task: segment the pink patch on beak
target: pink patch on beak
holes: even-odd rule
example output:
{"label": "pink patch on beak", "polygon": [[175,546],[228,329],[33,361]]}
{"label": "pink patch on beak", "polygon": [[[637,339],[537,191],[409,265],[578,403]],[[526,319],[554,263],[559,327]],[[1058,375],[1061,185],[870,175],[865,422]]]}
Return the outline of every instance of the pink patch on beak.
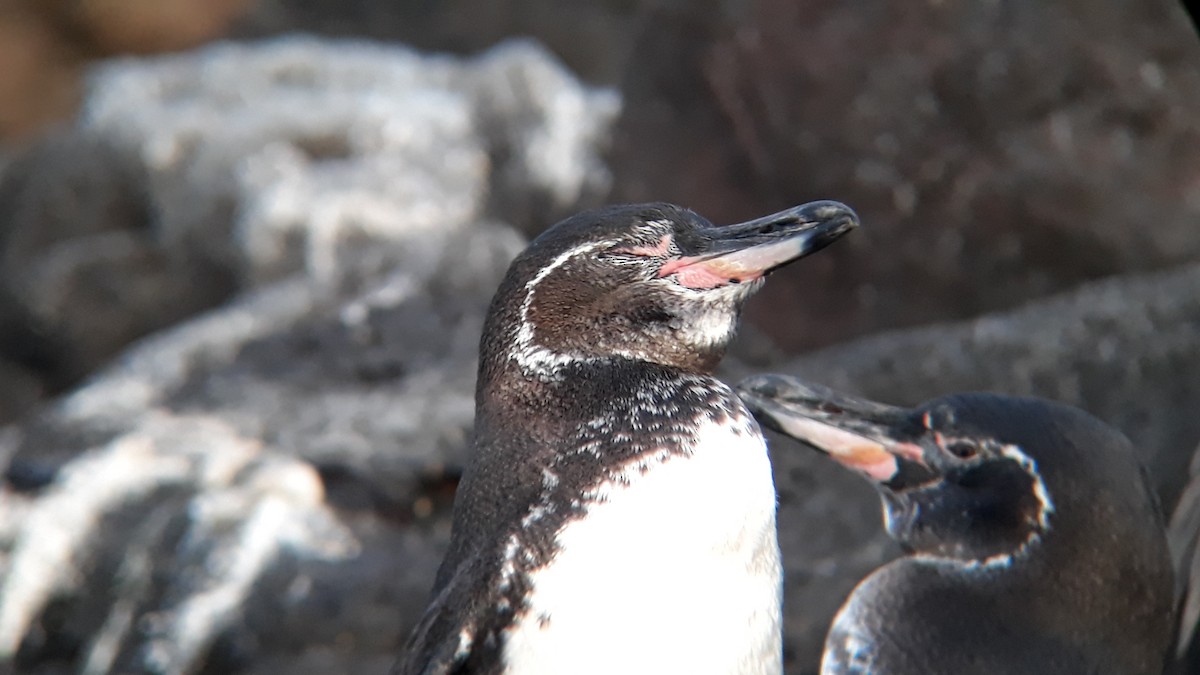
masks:
{"label": "pink patch on beak", "polygon": [[897,460],[882,444],[822,422],[807,418],[785,418],[780,420],[784,431],[793,436],[815,446],[846,467],[856,470],[877,481],[884,482],[894,477],[899,471]]}
{"label": "pink patch on beak", "polygon": [[751,281],[762,277],[767,271],[798,257],[804,253],[804,240],[797,238],[792,238],[773,243],[759,245],[706,258],[681,258],[667,262],[659,271],[658,276],[664,277],[674,273],[680,285],[695,289],[709,289],[735,282]]}
{"label": "pink patch on beak", "polygon": [[663,277],[673,273],[678,283],[684,287],[701,290],[721,287],[731,282],[729,277],[715,273],[702,263],[688,264],[683,260],[677,260],[667,263],[659,272],[659,276]]}
{"label": "pink patch on beak", "polygon": [[908,460],[927,466],[924,456],[924,451],[920,446],[912,443],[904,442],[893,444],[889,446],[889,450],[894,454]]}
{"label": "pink patch on beak", "polygon": [[899,470],[894,456],[875,456],[873,460],[866,460],[850,461],[842,460],[843,464],[848,467],[860,471],[872,479],[881,482],[885,482],[893,478]]}
{"label": "pink patch on beak", "polygon": [[665,263],[658,273],[659,278],[674,274],[678,283],[684,287],[701,290],[720,287],[735,281],[739,282],[752,280],[762,276],[760,272],[749,271],[728,263],[723,257],[700,259],[693,257],[676,259]]}

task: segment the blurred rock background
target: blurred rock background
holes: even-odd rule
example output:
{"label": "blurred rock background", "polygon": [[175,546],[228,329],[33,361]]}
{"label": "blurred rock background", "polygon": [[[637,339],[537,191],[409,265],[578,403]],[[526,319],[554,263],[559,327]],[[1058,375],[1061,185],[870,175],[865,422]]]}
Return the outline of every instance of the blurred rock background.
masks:
{"label": "blurred rock background", "polygon": [[[469,442],[475,350],[483,310],[508,261],[529,238],[564,215],[604,202],[669,199],[720,222],[736,221],[816,198],[837,198],[857,208],[865,225],[845,242],[776,275],[753,304],[724,375],[783,370],[898,404],[966,388],[1047,396],[1081,406],[1124,430],[1144,453],[1168,510],[1179,496],[1200,431],[1200,209],[1200,43],[1183,7],[1167,0],[923,3],[750,0],[523,0],[390,3],[378,0],[0,0],[0,462],[0,672],[384,673],[421,608],[448,533],[449,503]],[[830,616],[856,581],[891,555],[869,487],[782,441],[774,446],[786,580],[788,672],[813,673]]]}

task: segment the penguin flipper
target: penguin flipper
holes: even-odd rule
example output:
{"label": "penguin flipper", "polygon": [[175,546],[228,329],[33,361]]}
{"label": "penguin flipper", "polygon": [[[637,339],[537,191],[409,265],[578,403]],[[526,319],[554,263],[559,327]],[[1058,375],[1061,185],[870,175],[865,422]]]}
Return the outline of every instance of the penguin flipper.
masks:
{"label": "penguin flipper", "polygon": [[455,573],[438,592],[410,636],[399,661],[392,671],[392,675],[454,675],[468,672],[481,673],[479,664],[471,657],[477,657],[481,647],[495,647],[493,640],[480,644],[478,604],[467,600],[475,595],[468,580],[472,577],[470,570],[477,559],[473,557],[459,566]]}
{"label": "penguin flipper", "polygon": [[451,640],[452,634],[445,630],[444,621],[440,621],[443,602],[435,601],[422,617],[407,642],[399,661],[392,670],[392,675],[447,675],[458,671],[469,654],[471,645],[467,644],[463,650],[457,635]]}

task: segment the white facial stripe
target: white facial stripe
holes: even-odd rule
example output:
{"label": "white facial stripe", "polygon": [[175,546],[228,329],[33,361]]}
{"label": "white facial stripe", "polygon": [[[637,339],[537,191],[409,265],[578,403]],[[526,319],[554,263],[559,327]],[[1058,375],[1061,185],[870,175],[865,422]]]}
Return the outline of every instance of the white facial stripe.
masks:
{"label": "white facial stripe", "polygon": [[[1055,511],[1054,505],[1034,460],[1027,455],[1016,445],[1006,445],[1001,448],[1000,454],[1016,461],[1033,480],[1033,492],[1039,503],[1039,511],[1037,515],[1039,530],[1043,532],[1050,530],[1049,516]],[[1031,538],[1039,536],[1036,532]]]}
{"label": "white facial stripe", "polygon": [[1013,562],[1027,555],[1028,551],[1041,540],[1042,536],[1051,529],[1050,516],[1055,512],[1055,507],[1034,460],[1023,452],[1018,446],[1009,444],[1000,447],[999,454],[1015,461],[1033,480],[1033,492],[1039,503],[1039,509],[1036,518],[1038,525],[1018,547],[1012,552],[996,554],[980,560],[964,561],[925,554],[914,557],[955,565],[966,568],[1002,568],[1011,566]]}
{"label": "white facial stripe", "polygon": [[[525,286],[525,293],[518,314],[516,335],[510,357],[529,375],[550,381],[558,379],[560,370],[567,364],[594,361],[595,357],[577,353],[555,351],[538,343],[529,314],[538,286],[544,279],[576,257],[615,246],[619,243],[613,239],[581,245],[562,253],[536,274]],[[705,348],[726,344],[736,330],[737,312],[730,309],[727,305],[735,305],[741,300],[738,296],[751,293],[763,283],[758,279],[736,285],[728,285],[717,289],[697,290],[664,281],[668,291],[680,296],[685,304],[701,302],[711,306],[711,311],[700,313],[681,327],[678,337],[688,344],[696,347]],[[613,349],[613,355],[636,359],[645,358],[644,354]]]}
{"label": "white facial stripe", "polygon": [[584,244],[563,252],[526,284],[525,288],[526,292],[519,311],[517,332],[513,353],[513,357],[521,368],[530,374],[553,377],[563,365],[581,359],[578,355],[564,354],[550,350],[536,343],[533,327],[527,315],[539,283],[574,257],[615,245],[615,241],[607,240]]}

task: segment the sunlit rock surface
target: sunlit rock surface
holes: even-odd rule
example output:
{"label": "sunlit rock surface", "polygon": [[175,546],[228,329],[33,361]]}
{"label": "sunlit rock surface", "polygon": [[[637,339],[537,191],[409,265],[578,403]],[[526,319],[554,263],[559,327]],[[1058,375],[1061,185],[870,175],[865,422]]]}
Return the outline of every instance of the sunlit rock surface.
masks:
{"label": "sunlit rock surface", "polygon": [[599,200],[611,178],[599,158],[620,105],[614,92],[584,87],[535,42],[510,42],[473,58],[423,55],[397,46],[288,37],[260,44],[225,44],[178,56],[110,62],[94,70],[84,112],[75,127],[13,158],[0,179],[0,205],[7,219],[0,249],[0,344],[13,372],[0,387],[23,410],[46,389],[66,385],[124,348],[124,354],[45,410],[0,433],[7,480],[0,502],[0,659],[25,672],[383,672],[423,603],[448,529],[445,516],[472,422],[474,365],[484,309],[509,261],[526,243],[516,227],[551,222]]}

